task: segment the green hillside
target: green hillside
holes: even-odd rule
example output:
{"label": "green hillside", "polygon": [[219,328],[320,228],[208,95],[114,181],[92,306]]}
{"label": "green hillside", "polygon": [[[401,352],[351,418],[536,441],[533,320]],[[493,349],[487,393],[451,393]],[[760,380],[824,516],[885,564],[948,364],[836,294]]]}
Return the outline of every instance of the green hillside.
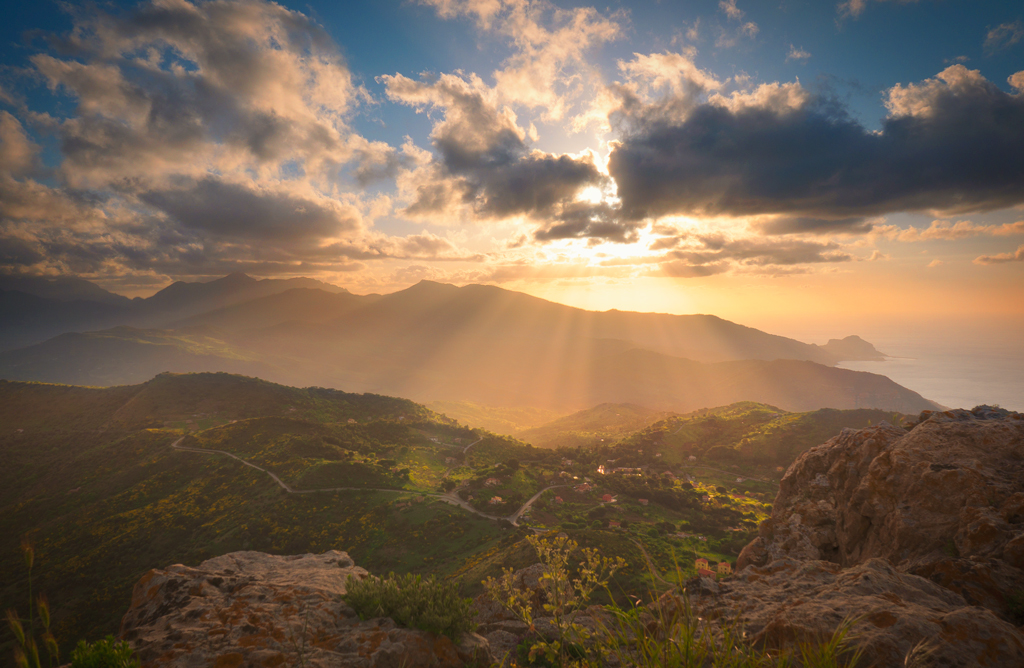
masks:
{"label": "green hillside", "polygon": [[[80,638],[94,639],[117,631],[134,583],[148,570],[178,563],[194,565],[211,556],[247,549],[282,554],[345,550],[371,572],[430,573],[457,579],[466,594],[478,593],[481,578],[534,560],[523,540],[529,531],[563,531],[582,543],[628,560],[631,566],[615,578],[616,597],[652,586],[644,553],[663,578],[678,565],[688,574],[697,555],[713,561],[733,560],[768,514],[777,489],[775,468],[845,428],[893,417],[881,411],[821,411],[794,414],[751,402],[667,417],[636,406],[602,405],[545,425],[557,443],[603,432],[610,441],[587,447],[536,448],[515,438],[469,427],[405,399],[316,388],[293,388],[248,377],[220,374],[162,374],[143,384],[105,389],[0,381],[0,451],[6,455],[0,481],[0,602],[5,608],[24,604],[29,584],[18,545],[26,535],[36,544],[35,590],[50,594],[57,635],[66,648]],[[0,655],[12,639],[0,631]],[[629,433],[629,426],[658,420]]]}
{"label": "green hillside", "polygon": [[642,429],[652,423],[670,417],[672,413],[654,410],[633,404],[604,403],[594,407],[557,419],[535,428],[522,431],[516,437],[539,447],[588,447],[614,441],[629,433]]}

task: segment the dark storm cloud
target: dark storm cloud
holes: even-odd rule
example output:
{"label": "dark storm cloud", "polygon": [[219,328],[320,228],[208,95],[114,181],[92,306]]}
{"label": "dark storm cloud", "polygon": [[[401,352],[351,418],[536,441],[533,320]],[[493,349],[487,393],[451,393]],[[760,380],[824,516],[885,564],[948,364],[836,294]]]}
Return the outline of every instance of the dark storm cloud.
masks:
{"label": "dark storm cloud", "polygon": [[589,185],[603,184],[606,180],[589,157],[550,154],[530,149],[523,132],[516,124],[514,116],[494,103],[476,81],[467,81],[455,75],[443,75],[432,81],[415,81],[400,75],[381,77],[387,86],[389,98],[420,108],[435,107],[444,109],[444,119],[436,123],[431,136],[440,160],[421,167],[425,178],[417,185],[415,198],[406,211],[412,214],[443,213],[457,205],[470,205],[479,216],[491,218],[502,218],[523,214],[541,216],[556,214],[560,206],[570,202],[579,190]]}
{"label": "dark storm cloud", "polygon": [[534,238],[539,241],[549,241],[563,239],[600,239],[618,242],[634,241],[636,237],[636,225],[629,221],[620,220],[617,209],[605,203],[577,202],[564,207],[556,222],[547,227],[537,230],[534,234]]}
{"label": "dark storm cloud", "polygon": [[807,217],[781,217],[756,225],[757,229],[767,234],[780,234],[801,233],[822,234],[839,233],[862,234],[870,232],[873,228],[873,223],[864,217],[856,217],[833,219],[827,219]]}
{"label": "dark storm cloud", "polygon": [[256,191],[244,186],[208,178],[184,188],[153,191],[140,194],[140,199],[150,205],[167,213],[186,228],[210,232],[220,236],[256,239],[296,240],[332,236],[342,232],[358,229],[359,221],[352,211],[347,211],[332,200],[313,201],[284,192]]}
{"label": "dark storm cloud", "polygon": [[624,218],[633,219],[683,213],[712,215],[793,214],[788,220],[777,223],[773,232],[865,230],[864,216],[910,210],[985,211],[1024,203],[1024,95],[1010,95],[961,65],[953,65],[935,79],[891,90],[887,104],[891,112],[876,134],[851,119],[839,106],[821,98],[793,107],[701,103],[682,122],[656,118],[634,121],[630,131],[612,151],[608,169],[617,183]]}

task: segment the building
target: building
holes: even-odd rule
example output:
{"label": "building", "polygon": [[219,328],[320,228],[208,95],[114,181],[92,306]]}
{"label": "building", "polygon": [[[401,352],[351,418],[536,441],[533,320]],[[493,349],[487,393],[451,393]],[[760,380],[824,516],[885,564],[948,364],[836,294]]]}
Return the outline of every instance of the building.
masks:
{"label": "building", "polygon": [[446,457],[446,461],[445,459],[447,465],[453,465],[457,463],[457,459],[453,457]]}
{"label": "building", "polygon": [[607,471],[606,466],[602,464],[598,466],[597,471],[598,473],[603,475],[607,473]]}
{"label": "building", "polygon": [[588,484],[584,483],[579,485],[574,489],[578,492],[584,493],[592,490],[592,487]]}
{"label": "building", "polygon": [[697,558],[695,561],[695,568],[698,570],[703,569],[707,569],[709,565],[707,559],[703,558]]}
{"label": "building", "polygon": [[697,458],[695,456],[691,455],[692,456],[688,456],[688,461],[691,462],[696,462],[697,460]]}
{"label": "building", "polygon": [[621,525],[620,521],[616,520],[610,520],[608,524],[609,528],[619,528]]}
{"label": "building", "polygon": [[487,502],[491,505],[499,505],[503,503],[502,497],[498,496],[494,496]]}
{"label": "building", "polygon": [[554,503],[558,504],[562,504],[564,503],[563,499],[559,496],[555,496],[554,499]]}
{"label": "building", "polygon": [[485,482],[485,485],[491,487],[499,485],[501,481],[497,478],[491,477],[492,478],[488,478]]}
{"label": "building", "polygon": [[698,570],[698,575],[701,577],[706,577],[715,578],[716,576],[714,571],[704,568]]}
{"label": "building", "polygon": [[726,576],[732,574],[731,564],[726,561],[722,561],[717,566],[717,572],[719,576]]}
{"label": "building", "polygon": [[563,459],[561,463],[563,467],[564,466],[572,466],[573,464],[573,460],[569,459]]}
{"label": "building", "polygon": [[642,499],[638,499],[638,502],[641,504],[639,505],[647,506],[650,500],[641,498]]}
{"label": "building", "polygon": [[609,503],[614,502],[614,498],[609,494],[603,494],[601,501],[605,503]]}
{"label": "building", "polygon": [[349,424],[355,424],[358,422],[354,419],[351,418],[347,420],[348,425]]}
{"label": "building", "polygon": [[744,482],[744,478],[740,477],[737,477],[736,480],[737,483],[741,483]]}

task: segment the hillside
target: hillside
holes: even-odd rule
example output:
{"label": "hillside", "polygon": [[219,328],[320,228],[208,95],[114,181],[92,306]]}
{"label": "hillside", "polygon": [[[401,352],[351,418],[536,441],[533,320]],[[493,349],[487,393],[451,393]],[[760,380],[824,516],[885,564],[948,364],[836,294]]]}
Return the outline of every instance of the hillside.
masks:
{"label": "hillside", "polygon": [[627,434],[641,429],[656,421],[664,419],[671,415],[661,411],[657,411],[633,404],[619,404],[605,403],[552,421],[540,426],[520,432],[517,437],[524,441],[539,447],[587,447],[617,440]]}
{"label": "hillside", "polygon": [[632,403],[658,411],[686,412],[708,405],[722,405],[747,400],[772,404],[789,411],[804,411],[827,407],[843,409],[866,407],[909,412],[938,408],[935,404],[883,376],[795,360],[749,360],[703,363],[646,350],[622,340],[578,340],[543,337],[516,337],[498,332],[490,339],[471,328],[445,330],[451,324],[442,309],[420,322],[395,322],[370,328],[367,323],[346,326],[289,323],[261,329],[232,332],[199,327],[176,330],[140,330],[123,327],[85,334],[68,334],[28,348],[0,353],[0,378],[91,385],[134,384],[161,372],[224,371],[252,375],[287,384],[331,387],[409,397],[418,401],[470,402],[497,407],[530,407],[563,414],[605,403]]}
{"label": "hillside", "polygon": [[[695,551],[715,560],[733,558],[753,535],[775,493],[773,461],[753,467],[754,458],[713,460],[730,443],[749,450],[750,435],[764,430],[772,407],[743,404],[687,416],[670,416],[627,436],[615,447],[538,449],[517,440],[464,426],[405,399],[312,387],[302,389],[229,374],[163,374],[139,385],[97,388],[0,381],[0,450],[7,456],[0,477],[0,570],[14,575],[0,584],[0,596],[7,606],[23,599],[28,585],[17,546],[26,534],[36,543],[36,589],[49,592],[61,642],[113,633],[128,603],[131,584],[150,568],[169,563],[193,564],[227,552],[252,549],[281,555],[343,548],[376,572],[428,572],[460,579],[467,593],[479,593],[481,579],[507,566],[527,566],[529,555],[520,541],[527,529],[557,529],[638,563],[640,546],[659,563],[670,564],[674,553]],[[648,409],[606,405],[556,422],[565,429],[618,428],[657,416]],[[797,415],[784,438],[789,447],[812,440],[814,429],[836,430],[866,417],[839,412],[832,421]],[[631,568],[616,579],[616,591],[644,590],[645,569]],[[643,468],[643,474],[602,475],[598,468],[613,456]],[[712,414],[725,426],[703,441],[684,429],[669,438],[664,428],[688,426],[698,433]],[[630,537],[607,534],[613,521],[630,528]],[[692,467],[685,454],[700,451],[700,466]],[[618,499],[610,506],[601,499],[606,493]]]}

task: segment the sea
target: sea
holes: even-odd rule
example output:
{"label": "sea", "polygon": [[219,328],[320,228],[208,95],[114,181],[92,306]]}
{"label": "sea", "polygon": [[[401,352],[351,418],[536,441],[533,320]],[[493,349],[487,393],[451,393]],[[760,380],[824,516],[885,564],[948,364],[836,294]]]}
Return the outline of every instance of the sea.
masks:
{"label": "sea", "polygon": [[970,408],[983,404],[994,405],[1024,413],[1024,331],[1015,328],[965,337],[962,332],[939,331],[909,335],[905,333],[888,334],[880,332],[864,337],[889,357],[883,362],[841,362],[839,367],[880,374],[948,408]]}

